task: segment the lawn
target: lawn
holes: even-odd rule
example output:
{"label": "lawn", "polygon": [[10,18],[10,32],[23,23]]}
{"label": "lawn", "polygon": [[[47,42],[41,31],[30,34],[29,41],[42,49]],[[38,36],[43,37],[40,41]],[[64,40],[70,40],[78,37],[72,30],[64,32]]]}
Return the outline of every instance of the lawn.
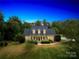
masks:
{"label": "lawn", "polygon": [[52,45],[36,45],[28,44],[24,43],[24,44],[15,45],[11,45],[6,47],[1,48],[0,51],[0,59],[68,59],[68,56],[70,56],[66,54],[67,50],[68,52],[67,45],[60,43],[59,43]]}

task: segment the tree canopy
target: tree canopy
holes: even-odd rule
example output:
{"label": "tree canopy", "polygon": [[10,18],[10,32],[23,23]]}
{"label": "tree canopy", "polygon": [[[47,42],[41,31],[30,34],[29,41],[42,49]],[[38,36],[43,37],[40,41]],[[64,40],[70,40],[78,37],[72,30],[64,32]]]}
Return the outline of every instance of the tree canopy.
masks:
{"label": "tree canopy", "polygon": [[37,20],[35,23],[35,25],[40,26],[41,25],[41,21]]}

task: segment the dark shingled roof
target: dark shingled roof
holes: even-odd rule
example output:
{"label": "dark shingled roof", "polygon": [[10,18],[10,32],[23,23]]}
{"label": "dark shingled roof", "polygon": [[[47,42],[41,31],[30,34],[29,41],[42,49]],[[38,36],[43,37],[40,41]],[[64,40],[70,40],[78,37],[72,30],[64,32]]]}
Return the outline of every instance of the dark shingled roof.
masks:
{"label": "dark shingled roof", "polygon": [[[24,35],[55,35],[56,34],[54,30],[48,29],[48,27],[46,26],[32,26],[32,28],[30,29],[25,29],[24,31]],[[40,30],[42,33],[43,29],[46,29],[46,34],[41,33],[39,34],[37,33],[33,34],[32,32],[33,28],[35,30],[41,29]]]}
{"label": "dark shingled roof", "polygon": [[43,30],[44,29],[48,29],[48,27],[46,26],[32,26],[32,29],[38,30],[37,29]]}

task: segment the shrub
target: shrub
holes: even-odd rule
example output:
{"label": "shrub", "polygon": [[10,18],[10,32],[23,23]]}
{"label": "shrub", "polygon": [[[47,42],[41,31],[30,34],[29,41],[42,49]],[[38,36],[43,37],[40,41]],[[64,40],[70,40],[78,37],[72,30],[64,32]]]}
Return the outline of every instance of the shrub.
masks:
{"label": "shrub", "polygon": [[47,41],[45,40],[40,42],[43,44],[46,44],[44,43],[49,44],[50,42],[48,39]]}
{"label": "shrub", "polygon": [[53,41],[49,39],[49,42],[52,43],[53,43]]}
{"label": "shrub", "polygon": [[16,41],[18,41],[20,43],[24,43],[25,41],[25,40],[24,36],[20,35],[17,35],[16,37]]}
{"label": "shrub", "polygon": [[6,42],[5,41],[4,46],[7,46],[9,44]]}
{"label": "shrub", "polygon": [[27,41],[28,43],[37,44],[37,41],[35,40],[31,40]]}
{"label": "shrub", "polygon": [[2,41],[1,43],[0,41],[0,47],[4,46],[3,45]]}
{"label": "shrub", "polygon": [[60,35],[56,35],[54,38],[55,43],[56,42],[59,42],[61,40],[61,36]]}
{"label": "shrub", "polygon": [[9,44],[5,41],[1,41],[0,43],[0,47],[3,47],[8,45]]}

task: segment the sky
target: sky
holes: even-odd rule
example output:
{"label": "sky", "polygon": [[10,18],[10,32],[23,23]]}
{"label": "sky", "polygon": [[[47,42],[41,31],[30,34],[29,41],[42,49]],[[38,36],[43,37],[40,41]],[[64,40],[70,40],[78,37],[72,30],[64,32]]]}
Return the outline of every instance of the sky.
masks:
{"label": "sky", "polygon": [[7,21],[8,20],[10,16],[18,16],[21,21],[24,22],[34,22],[38,20],[42,21],[43,19],[47,19],[45,20],[49,22],[56,21],[62,21],[68,19],[74,18],[79,19],[79,0],[0,0],[0,11],[3,12],[5,21]]}

